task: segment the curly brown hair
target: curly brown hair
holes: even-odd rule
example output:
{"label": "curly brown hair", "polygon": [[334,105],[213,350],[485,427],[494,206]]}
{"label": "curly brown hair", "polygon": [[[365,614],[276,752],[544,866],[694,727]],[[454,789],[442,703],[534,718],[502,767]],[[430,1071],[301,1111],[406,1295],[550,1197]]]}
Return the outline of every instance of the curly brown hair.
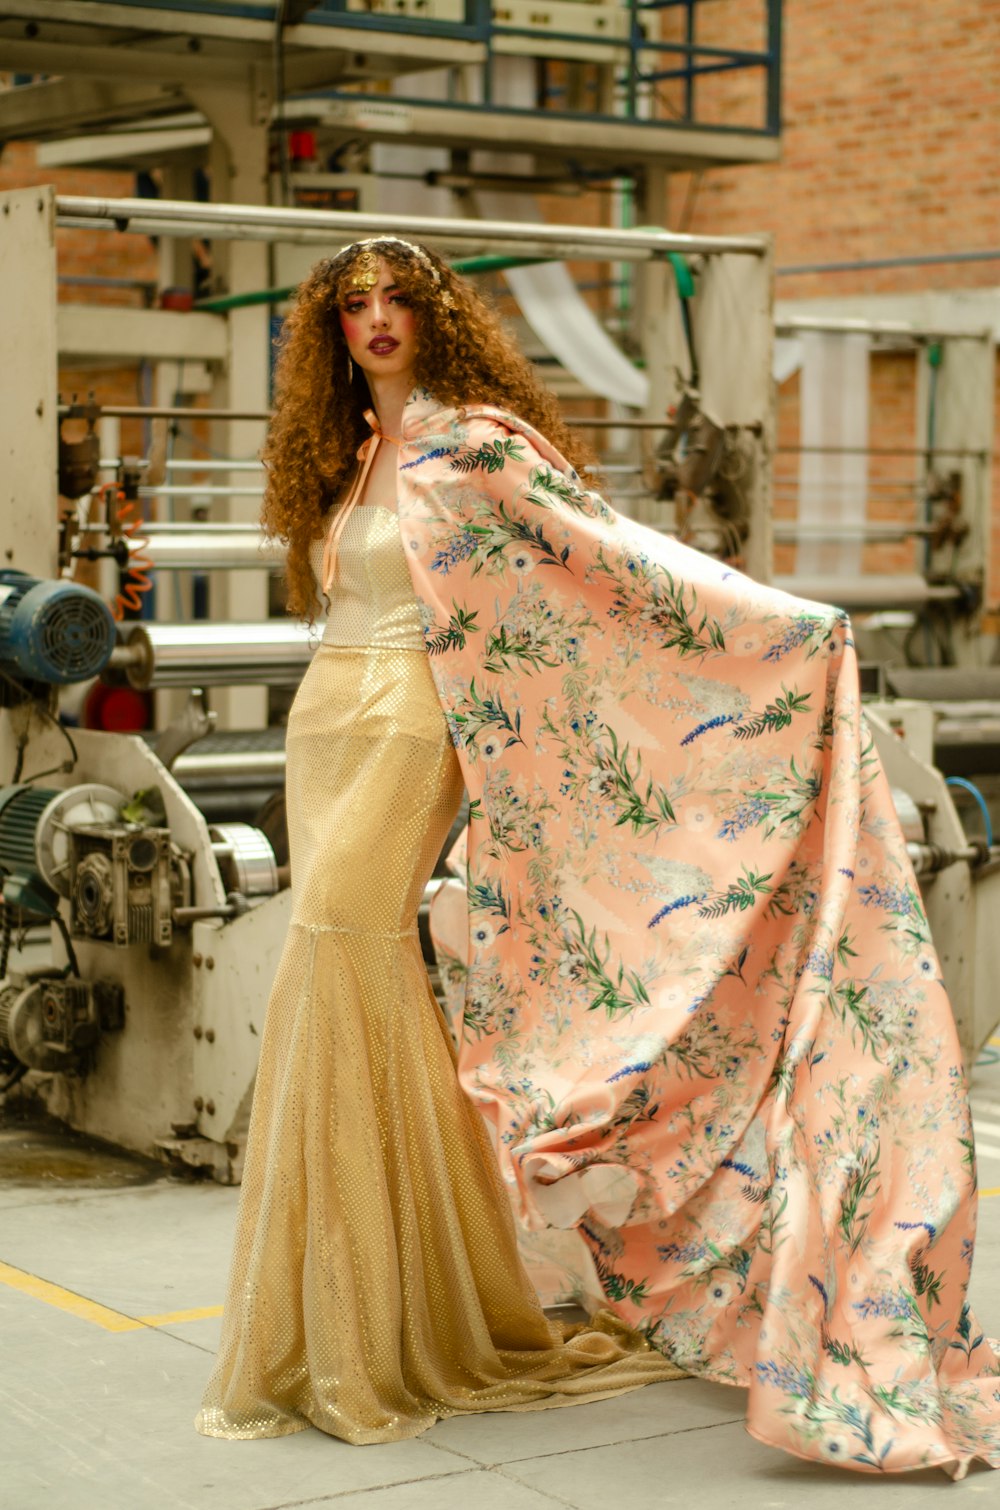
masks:
{"label": "curly brown hair", "polygon": [[348,351],[338,318],[341,301],[352,285],[350,276],[359,257],[370,251],[387,262],[416,314],[415,381],[429,390],[444,407],[490,403],[510,410],[542,432],[578,470],[593,460],[591,452],[564,423],[555,398],[541,386],[531,366],[497,316],[476,290],[430,249],[388,238],[356,243],[317,263],[302,285],[282,331],[275,376],[275,407],[262,454],[268,472],[261,521],[265,532],[287,543],[286,581],[289,613],[308,618],[316,612],[316,591],[309,561],[310,543],[324,532],[329,511],[341,500],[356,469],[358,448],[370,432],[363,415],[371,403],[367,382],[357,368],[349,380]]}

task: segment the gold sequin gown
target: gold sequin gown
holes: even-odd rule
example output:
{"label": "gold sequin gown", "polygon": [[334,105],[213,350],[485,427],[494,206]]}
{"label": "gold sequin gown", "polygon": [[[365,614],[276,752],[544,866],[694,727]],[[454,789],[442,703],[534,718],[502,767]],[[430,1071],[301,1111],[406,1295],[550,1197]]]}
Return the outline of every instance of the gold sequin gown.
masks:
{"label": "gold sequin gown", "polygon": [[416,1437],[441,1417],[472,1411],[533,1409],[599,1398],[678,1374],[673,1365],[605,1312],[581,1329],[547,1320],[519,1256],[512,1214],[484,1121],[457,1081],[453,1042],[424,968],[416,922],[419,901],[460,803],[462,778],[432,679],[395,514],[365,505],[348,518],[338,553],[338,578],[324,637],[297,693],[287,733],[287,787],[294,914],[272,992],[262,1042],[220,1350],[196,1424],[204,1435],[247,1438],[283,1435],[314,1425],[352,1444]]}

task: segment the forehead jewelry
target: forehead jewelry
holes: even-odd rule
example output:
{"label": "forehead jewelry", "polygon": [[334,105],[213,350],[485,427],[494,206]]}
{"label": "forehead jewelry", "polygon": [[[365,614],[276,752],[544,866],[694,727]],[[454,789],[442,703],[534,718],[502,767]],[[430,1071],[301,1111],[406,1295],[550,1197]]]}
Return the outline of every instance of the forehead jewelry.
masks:
{"label": "forehead jewelry", "polygon": [[366,293],[370,291],[378,281],[379,273],[379,260],[372,248],[362,242],[359,253],[351,269],[351,281],[353,286]]}
{"label": "forehead jewelry", "polygon": [[399,237],[389,236],[377,236],[353,243],[341,249],[336,255],[357,249],[358,255],[352,269],[355,286],[368,293],[378,279],[378,257],[372,248],[387,243],[404,247],[412,253],[418,261],[431,275],[435,283],[440,283],[440,274],[424,249]]}

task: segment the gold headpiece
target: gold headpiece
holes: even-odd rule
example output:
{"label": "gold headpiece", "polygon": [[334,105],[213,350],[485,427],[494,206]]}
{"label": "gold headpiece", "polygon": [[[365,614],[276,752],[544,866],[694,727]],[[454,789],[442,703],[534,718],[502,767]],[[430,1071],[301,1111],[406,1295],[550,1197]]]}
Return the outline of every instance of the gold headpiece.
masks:
{"label": "gold headpiece", "polygon": [[385,235],[368,238],[348,245],[338,250],[337,257],[356,250],[357,256],[351,267],[352,286],[367,294],[375,285],[378,279],[379,258],[374,250],[376,246],[387,243],[405,247],[430,274],[435,284],[439,286],[441,303],[450,310],[455,309],[455,302],[450,290],[441,287],[441,275],[424,248],[397,236]]}
{"label": "gold headpiece", "polygon": [[367,243],[360,243],[361,250],[355,262],[352,266],[352,281],[355,287],[365,293],[369,292],[378,281],[379,273],[379,258]]}
{"label": "gold headpiece", "polygon": [[377,271],[378,260],[371,248],[384,243],[390,243],[407,248],[430,273],[435,282],[440,283],[440,274],[425,250],[421,247],[396,236],[386,235],[369,238],[353,243],[341,248],[336,255],[338,257],[357,248],[358,287],[367,292],[377,280]]}

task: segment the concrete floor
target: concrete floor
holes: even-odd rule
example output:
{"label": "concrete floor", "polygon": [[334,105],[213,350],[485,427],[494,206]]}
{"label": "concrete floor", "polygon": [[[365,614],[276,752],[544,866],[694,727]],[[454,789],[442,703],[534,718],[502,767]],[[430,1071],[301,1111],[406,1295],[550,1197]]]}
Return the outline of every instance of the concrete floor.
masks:
{"label": "concrete floor", "polygon": [[[191,1424],[215,1349],[237,1192],[215,1186],[177,1183],[134,1161],[95,1156],[60,1137],[37,1139],[15,1125],[0,1131],[0,1510],[286,1510],[299,1506],[368,1510],[601,1510],[624,1503],[632,1510],[660,1510],[674,1504],[779,1509],[807,1502],[810,1510],[920,1506],[982,1497],[1000,1504],[1000,1477],[980,1468],[955,1487],[936,1471],[883,1481],[797,1461],[753,1441],[742,1428],[743,1393],[693,1380],[664,1383],[614,1400],[538,1414],[484,1414],[441,1422],[418,1441],[355,1449],[312,1430],[280,1440],[235,1443],[200,1438]],[[978,1069],[973,1085],[984,1196],[972,1295],[988,1333],[1000,1335],[1000,1062]]]}

